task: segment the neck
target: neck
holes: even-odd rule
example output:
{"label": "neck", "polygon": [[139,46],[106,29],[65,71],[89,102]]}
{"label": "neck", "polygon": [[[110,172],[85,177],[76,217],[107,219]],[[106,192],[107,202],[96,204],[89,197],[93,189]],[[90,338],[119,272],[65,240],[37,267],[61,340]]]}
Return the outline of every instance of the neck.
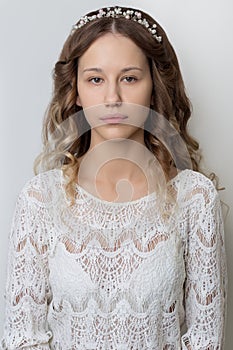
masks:
{"label": "neck", "polygon": [[119,139],[112,141],[105,141],[88,150],[88,151],[81,159],[79,171],[79,182],[85,181],[95,184],[95,183],[104,184],[107,186],[115,188],[117,183],[122,180],[128,181],[130,183],[136,183],[142,181],[147,181],[149,172],[150,163],[154,156],[146,147],[145,144],[142,144],[136,141],[125,139]]}

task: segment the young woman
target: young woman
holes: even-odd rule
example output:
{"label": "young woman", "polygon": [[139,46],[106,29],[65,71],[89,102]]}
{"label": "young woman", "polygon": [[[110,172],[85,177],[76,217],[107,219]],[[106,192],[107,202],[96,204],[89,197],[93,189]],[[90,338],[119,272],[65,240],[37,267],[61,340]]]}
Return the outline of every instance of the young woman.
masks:
{"label": "young woman", "polygon": [[187,125],[191,113],[189,101],[186,95],[176,55],[163,29],[154,19],[139,9],[112,7],[94,11],[79,20],[66,41],[54,71],[54,93],[44,125],[44,149],[36,162],[36,172],[40,172],[25,185],[18,198],[11,230],[6,295],[6,313],[4,337],[1,344],[4,349],[70,349],[103,349],[210,350],[223,349],[226,283],[223,225],[219,197],[214,185],[208,178],[200,173],[199,164],[198,143],[188,134]]}

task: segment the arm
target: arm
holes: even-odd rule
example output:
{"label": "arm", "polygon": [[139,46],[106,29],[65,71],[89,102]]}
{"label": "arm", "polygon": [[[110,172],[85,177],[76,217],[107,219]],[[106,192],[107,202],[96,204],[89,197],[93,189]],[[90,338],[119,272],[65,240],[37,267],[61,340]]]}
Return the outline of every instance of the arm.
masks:
{"label": "arm", "polygon": [[48,342],[51,337],[51,333],[48,328],[47,321],[47,306],[50,293],[48,283],[47,246],[45,234],[46,230],[45,210],[41,202],[33,198],[33,193],[24,189],[18,198],[12,223],[9,245],[7,279],[5,294],[6,304],[4,335],[2,342],[2,348],[11,350],[15,349],[42,350],[49,350]]}
{"label": "arm", "polygon": [[224,337],[226,290],[226,271],[224,241],[224,233],[220,202],[219,197],[213,185],[208,180],[203,187],[196,188],[190,196],[189,214],[189,224],[186,254],[185,258],[186,262],[185,304],[186,321],[187,331],[182,338],[182,349],[195,350],[223,350],[224,342]]}

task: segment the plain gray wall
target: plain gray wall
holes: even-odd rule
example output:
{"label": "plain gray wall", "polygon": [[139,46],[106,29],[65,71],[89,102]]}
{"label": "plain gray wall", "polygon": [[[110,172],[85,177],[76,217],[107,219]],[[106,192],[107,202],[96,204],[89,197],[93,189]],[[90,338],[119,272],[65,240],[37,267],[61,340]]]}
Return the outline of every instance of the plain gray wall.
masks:
{"label": "plain gray wall", "polygon": [[[1,166],[0,178],[1,196],[1,235],[0,258],[1,269],[0,280],[0,321],[1,337],[4,309],[4,293],[8,237],[16,196],[26,181],[33,176],[32,167],[33,161],[41,146],[41,128],[43,116],[51,95],[52,87],[51,71],[61,49],[62,45],[72,26],[80,16],[90,10],[107,5],[115,5],[116,1],[89,0],[85,2],[76,0],[45,1],[15,0],[0,0],[0,37],[1,43],[0,70]],[[233,314],[233,239],[232,231],[233,223],[232,209],[233,205],[233,178],[232,165],[233,139],[232,90],[233,72],[232,68],[233,56],[233,1],[201,0],[192,1],[186,0],[158,0],[156,1],[127,0],[117,2],[121,5],[139,7],[151,13],[164,27],[177,53],[188,93],[193,105],[193,115],[190,125],[191,132],[200,142],[205,158],[205,166],[219,175],[222,184],[227,189],[221,192],[221,197],[231,208],[225,223],[229,281],[227,337],[225,350],[232,350],[233,338],[232,332]]]}

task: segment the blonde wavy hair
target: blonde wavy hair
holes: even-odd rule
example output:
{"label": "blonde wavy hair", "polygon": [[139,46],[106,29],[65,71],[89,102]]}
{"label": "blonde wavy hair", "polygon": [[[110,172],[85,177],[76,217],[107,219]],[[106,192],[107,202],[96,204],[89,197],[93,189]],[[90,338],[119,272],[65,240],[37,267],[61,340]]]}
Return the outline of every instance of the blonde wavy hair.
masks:
{"label": "blonde wavy hair", "polygon": [[[90,127],[81,108],[76,103],[78,94],[77,87],[77,71],[79,59],[96,39],[107,33],[119,33],[131,39],[145,54],[149,63],[153,84],[153,99],[154,103],[151,108],[153,112],[164,117],[174,129],[187,148],[189,158],[183,151],[182,145],[177,145],[175,151],[180,160],[178,167],[174,160],[167,143],[162,126],[158,131],[158,125],[152,113],[149,113],[145,126],[144,135],[145,146],[154,154],[168,180],[171,176],[172,171],[191,168],[196,171],[200,171],[200,155],[198,142],[191,137],[187,129],[187,124],[191,114],[191,105],[186,93],[178,61],[174,50],[163,28],[151,16],[138,9],[151,26],[156,22],[158,35],[162,36],[162,43],[155,40],[149,31],[137,22],[122,17],[116,18],[98,18],[86,24],[69,35],[63,47],[58,61],[55,65],[53,76],[54,82],[53,95],[45,116],[43,128],[43,149],[41,153],[36,159],[34,165],[35,174],[44,171],[56,168],[61,168],[67,180],[66,185],[66,193],[74,204],[75,186],[80,165],[79,158],[86,153],[90,145]],[[97,14],[98,10],[87,14],[91,16]],[[122,8],[123,12],[129,8]]]}

